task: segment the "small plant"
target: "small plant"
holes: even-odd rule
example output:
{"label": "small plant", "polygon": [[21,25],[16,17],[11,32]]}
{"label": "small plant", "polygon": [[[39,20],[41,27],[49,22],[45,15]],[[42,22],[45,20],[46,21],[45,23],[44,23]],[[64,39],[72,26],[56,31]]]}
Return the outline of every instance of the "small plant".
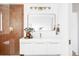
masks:
{"label": "small plant", "polygon": [[32,28],[25,28],[24,30],[27,32],[33,32],[35,30]]}

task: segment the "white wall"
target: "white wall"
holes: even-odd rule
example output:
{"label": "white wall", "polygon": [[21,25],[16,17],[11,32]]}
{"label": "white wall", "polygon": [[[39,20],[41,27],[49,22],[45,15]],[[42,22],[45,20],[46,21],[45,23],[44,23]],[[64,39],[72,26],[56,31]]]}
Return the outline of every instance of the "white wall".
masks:
{"label": "white wall", "polygon": [[[71,32],[70,28],[69,23],[70,25],[72,11],[72,4],[66,4],[62,3],[64,4],[59,4],[58,7],[57,11],[58,9],[57,15],[58,15],[57,19],[59,19],[59,22],[61,26],[61,30],[62,34],[61,35],[63,39],[62,41],[63,43],[62,44],[66,50],[67,53],[67,49],[68,49],[70,56],[72,54],[70,46],[68,40],[72,40],[70,38],[70,30]],[[63,48],[63,53],[65,51]],[[66,47],[67,46],[69,47]]]}
{"label": "white wall", "polygon": [[71,26],[70,29],[71,27],[71,33],[72,45],[72,49],[76,54],[77,56],[78,54],[78,15],[75,11],[72,15],[72,20],[71,23],[72,21]]}
{"label": "white wall", "polygon": [[[76,14],[77,16],[76,16],[76,19],[73,20],[76,22],[76,25],[77,25],[77,44],[74,45],[78,45],[76,46],[78,50],[78,53],[77,54],[79,55],[79,3],[74,3],[72,4],[72,10],[73,10],[73,13],[78,13]],[[74,41],[76,42],[74,38]],[[77,19],[77,20],[76,19]],[[76,20],[76,21],[75,20]],[[75,46],[74,47],[75,47]]]}

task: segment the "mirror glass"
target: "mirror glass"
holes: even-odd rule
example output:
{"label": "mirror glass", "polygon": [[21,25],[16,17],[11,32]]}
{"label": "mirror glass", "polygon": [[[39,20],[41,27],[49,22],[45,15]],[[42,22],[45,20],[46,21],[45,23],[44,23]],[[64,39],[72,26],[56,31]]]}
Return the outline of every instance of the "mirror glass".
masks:
{"label": "mirror glass", "polygon": [[38,31],[39,29],[46,30],[51,30],[53,26],[53,22],[54,16],[51,14],[31,14],[33,15],[28,15],[28,21],[27,19],[28,23],[28,27],[31,27],[35,29],[35,31]]}
{"label": "mirror glass", "polygon": [[0,13],[0,31],[2,31],[2,13]]}

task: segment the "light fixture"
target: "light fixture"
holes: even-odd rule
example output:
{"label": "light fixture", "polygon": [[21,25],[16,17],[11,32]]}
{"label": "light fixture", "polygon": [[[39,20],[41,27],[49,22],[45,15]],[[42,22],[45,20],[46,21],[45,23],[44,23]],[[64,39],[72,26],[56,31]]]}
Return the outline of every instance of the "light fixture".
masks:
{"label": "light fixture", "polygon": [[30,7],[31,10],[33,7]]}
{"label": "light fixture", "polygon": [[36,7],[37,6],[34,7],[30,7],[30,9],[39,10],[46,10],[46,9],[50,10],[52,8],[50,7],[40,7],[42,6]]}

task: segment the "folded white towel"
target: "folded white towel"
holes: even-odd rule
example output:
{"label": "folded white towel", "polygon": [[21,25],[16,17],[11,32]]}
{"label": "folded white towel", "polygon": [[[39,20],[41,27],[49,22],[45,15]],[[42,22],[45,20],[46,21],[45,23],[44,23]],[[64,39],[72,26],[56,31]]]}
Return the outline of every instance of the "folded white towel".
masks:
{"label": "folded white towel", "polygon": [[3,44],[8,45],[9,45],[10,41],[7,41],[3,42]]}

